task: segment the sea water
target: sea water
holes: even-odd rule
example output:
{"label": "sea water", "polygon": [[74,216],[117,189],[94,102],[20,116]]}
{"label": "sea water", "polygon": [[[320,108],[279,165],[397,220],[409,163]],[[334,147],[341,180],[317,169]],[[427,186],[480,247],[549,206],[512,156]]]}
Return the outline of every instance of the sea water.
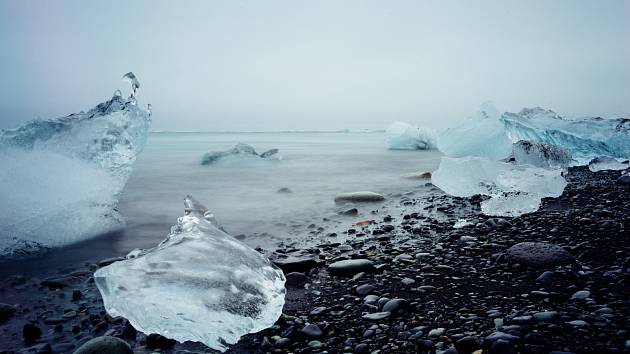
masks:
{"label": "sea water", "polygon": [[[435,151],[405,151],[388,149],[384,132],[283,132],[279,133],[151,133],[144,150],[138,157],[131,176],[120,196],[119,211],[127,223],[124,230],[51,251],[44,258],[32,260],[32,267],[40,268],[47,263],[60,267],[71,267],[77,263],[124,255],[133,249],[154,247],[168,235],[170,228],[183,213],[183,201],[188,193],[207,206],[227,232],[240,238],[250,246],[272,249],[281,243],[325,240],[327,234],[348,227],[360,220],[375,218],[374,212],[400,203],[401,194],[420,197],[430,188],[425,185],[429,180],[403,179],[402,175],[419,171],[434,171],[439,165],[440,153]],[[259,153],[276,147],[283,159],[234,158],[209,165],[201,165],[202,156],[208,152],[228,150],[238,143],[251,144]],[[336,194],[356,191],[370,191],[383,194],[387,199],[382,203],[362,205],[336,205],[333,200]],[[338,213],[353,207],[358,207],[360,215],[349,217]],[[19,268],[29,268],[29,262],[21,262]],[[279,193],[280,188],[288,188],[291,193]]]}

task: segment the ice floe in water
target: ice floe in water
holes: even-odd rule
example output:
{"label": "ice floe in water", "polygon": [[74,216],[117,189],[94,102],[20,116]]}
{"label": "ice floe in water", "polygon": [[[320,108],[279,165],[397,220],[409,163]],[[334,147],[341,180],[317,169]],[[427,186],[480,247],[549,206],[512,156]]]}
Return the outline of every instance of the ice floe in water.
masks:
{"label": "ice floe in water", "polygon": [[432,175],[432,183],[448,194],[461,197],[470,197],[477,194],[485,195],[491,197],[481,203],[482,212],[487,215],[504,216],[515,216],[536,211],[540,205],[542,197],[557,197],[561,195],[566,185],[566,181],[562,175],[562,169],[548,169],[526,165],[519,165],[472,156],[460,158],[443,157],[439,167]]}
{"label": "ice floe in water", "polygon": [[446,155],[452,157],[479,156],[497,160],[505,158],[509,156],[512,150],[512,142],[508,137],[504,128],[500,120],[500,112],[490,103],[486,102],[481,107],[477,114],[465,120],[463,123],[456,127],[448,129],[440,133],[438,137],[438,149]]}
{"label": "ice floe in water", "polygon": [[513,149],[512,156],[516,164],[524,164],[546,168],[566,168],[571,164],[572,160],[570,151],[554,145],[540,143],[521,140],[513,144]]}
{"label": "ice floe in water", "polygon": [[564,118],[552,111],[538,107],[522,109],[519,113],[504,113],[501,118],[503,124],[508,135],[512,141],[525,140],[539,142],[559,146],[570,151],[574,159],[581,164],[586,164],[595,157],[604,156],[619,158],[626,158],[630,149],[630,119],[621,118],[611,119],[606,119],[598,117],[585,117],[574,119]]}
{"label": "ice floe in water", "polygon": [[185,216],[179,218],[168,237],[153,249],[143,252],[136,252],[125,260],[114,263],[95,271],[94,278],[103,298],[105,308],[110,315],[126,317],[136,329],[146,333],[157,333],[180,342],[197,341],[217,350],[224,351],[228,344],[236,343],[242,335],[260,331],[273,325],[281,314],[285,299],[284,274],[262,255],[224,232],[207,209],[191,197],[185,199]]}
{"label": "ice floe in water", "polygon": [[87,112],[83,112],[56,119],[33,121],[15,129],[0,131],[0,236],[0,257],[21,256],[40,247],[57,247],[114,230],[124,225],[116,209],[118,195],[124,186],[138,154],[144,147],[150,123],[150,113],[138,107],[135,97],[123,98],[118,90],[111,99],[98,105]]}
{"label": "ice floe in water", "polygon": [[589,165],[589,171],[596,172],[604,170],[624,170],[630,167],[629,166],[628,163],[623,163],[613,158],[607,157],[597,157],[590,161]]}
{"label": "ice floe in water", "polygon": [[281,160],[282,158],[278,149],[271,149],[259,154],[256,151],[250,144],[239,143],[231,149],[224,151],[206,153],[202,158],[201,165],[208,165],[216,163],[220,161],[235,158],[258,158],[272,160]]}
{"label": "ice floe in water", "polygon": [[436,136],[434,132],[430,130],[421,128],[402,122],[395,122],[386,129],[386,139],[389,149],[398,150],[428,150],[436,148]]}

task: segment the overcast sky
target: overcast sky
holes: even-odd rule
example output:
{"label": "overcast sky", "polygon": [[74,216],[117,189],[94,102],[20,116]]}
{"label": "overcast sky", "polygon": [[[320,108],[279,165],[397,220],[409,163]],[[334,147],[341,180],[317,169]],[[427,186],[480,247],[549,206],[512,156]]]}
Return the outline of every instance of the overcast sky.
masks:
{"label": "overcast sky", "polygon": [[441,1],[258,1],[61,1],[0,0],[0,128],[8,128],[30,119],[55,117],[86,109],[109,98],[116,88],[130,89],[119,77],[132,70],[141,81],[140,104],[152,103],[154,114],[153,130],[328,130],[348,128],[384,129],[390,122],[400,120],[435,128],[445,127],[475,112],[482,102],[492,100],[500,110],[514,111],[526,106],[543,106],[567,115],[630,116],[630,1]]}

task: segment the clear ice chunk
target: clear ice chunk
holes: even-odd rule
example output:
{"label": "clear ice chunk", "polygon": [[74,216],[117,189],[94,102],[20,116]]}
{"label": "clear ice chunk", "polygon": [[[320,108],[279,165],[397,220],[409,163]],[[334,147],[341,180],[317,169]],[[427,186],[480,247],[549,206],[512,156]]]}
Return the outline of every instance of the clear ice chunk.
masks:
{"label": "clear ice chunk", "polygon": [[136,157],[145,145],[150,123],[150,114],[135,105],[135,100],[122,98],[118,93],[111,99],[98,105],[85,113],[79,113],[56,119],[32,121],[16,129],[0,131],[0,235],[0,257],[23,255],[21,248],[33,249],[32,245],[47,247],[61,246],[120,228],[125,223],[116,210],[117,198],[132,170]]}
{"label": "clear ice chunk", "polygon": [[557,197],[561,195],[566,185],[566,181],[562,175],[563,169],[548,169],[526,165],[518,165],[493,160],[486,158],[472,156],[460,158],[443,157],[439,167],[432,175],[432,183],[448,194],[461,197],[469,197],[479,194],[491,197],[481,203],[482,212],[487,215],[500,216],[516,216],[536,211],[544,197]]}
{"label": "clear ice chunk", "polygon": [[140,86],[140,84],[137,78],[133,72],[129,72],[123,76],[123,80],[127,81],[131,84],[132,88],[131,97],[134,98],[137,96],[138,90]]}
{"label": "clear ice chunk", "polygon": [[521,140],[513,144],[513,151],[512,153],[515,163],[521,165],[529,165],[546,168],[566,168],[571,164],[572,160],[570,151],[554,145]]}
{"label": "clear ice chunk", "polygon": [[446,155],[450,157],[457,157],[474,156],[485,157],[496,160],[503,159],[510,155],[512,148],[512,142],[508,137],[500,120],[500,112],[489,102],[485,102],[475,116],[470,117],[457,127],[448,129],[440,133],[438,137],[438,149]]}
{"label": "clear ice chunk", "polygon": [[396,150],[427,150],[436,148],[435,136],[436,136],[434,132],[426,129],[422,129],[404,122],[395,122],[386,128],[386,139],[389,149]]}
{"label": "clear ice chunk", "polygon": [[624,170],[629,168],[628,163],[623,163],[613,158],[607,157],[597,157],[590,161],[588,166],[590,171],[595,172],[606,170]]}
{"label": "clear ice chunk", "polygon": [[630,119],[621,118],[607,119],[596,117],[585,117],[574,119],[564,118],[552,111],[537,107],[535,108],[526,108],[517,113],[504,113],[501,118],[507,134],[512,141],[525,140],[539,142],[559,146],[570,151],[574,160],[581,164],[586,164],[593,158],[603,156],[618,158],[626,158],[630,149]]}
{"label": "clear ice chunk", "polygon": [[197,341],[219,351],[225,351],[228,345],[237,342],[242,335],[260,331],[273,325],[281,314],[285,299],[285,278],[282,271],[261,254],[240,242],[223,231],[209,211],[190,196],[185,199],[185,216],[179,218],[168,237],[153,249],[141,253],[97,270],[94,275],[96,284],[102,295],[106,311],[113,316],[124,316],[137,329],[147,334],[157,333],[180,342]]}
{"label": "clear ice chunk", "polygon": [[257,153],[255,149],[250,144],[239,143],[231,149],[224,151],[206,153],[202,158],[201,165],[210,165],[226,159],[232,158],[253,157],[271,160],[281,160],[282,158],[278,149],[271,149],[260,154]]}

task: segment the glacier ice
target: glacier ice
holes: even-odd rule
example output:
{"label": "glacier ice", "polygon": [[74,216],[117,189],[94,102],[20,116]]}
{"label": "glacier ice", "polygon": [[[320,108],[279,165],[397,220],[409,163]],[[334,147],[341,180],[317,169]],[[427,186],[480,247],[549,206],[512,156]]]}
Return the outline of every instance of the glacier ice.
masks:
{"label": "glacier ice", "polygon": [[512,156],[516,164],[524,165],[523,164],[546,168],[566,168],[571,164],[572,160],[570,151],[554,145],[521,140],[513,144],[513,149]]}
{"label": "glacier ice", "polygon": [[490,198],[482,202],[481,206],[483,214],[498,216],[516,216],[537,210],[543,197],[559,197],[567,184],[562,174],[563,169],[549,169],[525,165],[517,165],[481,157],[470,156],[461,158],[443,157],[439,167],[432,175],[432,183],[448,194],[461,197],[468,197],[478,194],[489,196]]}
{"label": "glacier ice", "polygon": [[607,157],[597,157],[590,161],[588,166],[590,171],[595,172],[606,170],[624,170],[630,167],[629,166],[628,163],[623,163],[613,158]]}
{"label": "glacier ice", "polygon": [[113,97],[88,111],[56,119],[33,121],[15,129],[0,131],[0,235],[0,257],[14,256],[35,245],[46,247],[60,246],[120,228],[123,224],[123,220],[116,210],[117,196],[125,184],[137,155],[144,147],[150,123],[150,113],[138,107],[135,97],[123,98],[117,90]]}
{"label": "glacier ice", "polygon": [[512,142],[508,137],[500,120],[500,113],[490,102],[486,102],[481,107],[477,114],[467,119],[459,126],[445,130],[438,135],[437,145],[439,150],[449,157],[455,157],[476,156],[485,157],[497,160],[505,158],[509,156],[512,150]]}
{"label": "glacier ice", "polygon": [[395,122],[386,128],[386,138],[389,149],[398,150],[427,150],[436,148],[435,136],[434,132],[426,129],[422,129],[404,122]]}
{"label": "glacier ice", "polygon": [[626,158],[630,150],[630,119],[621,118],[611,119],[606,119],[598,117],[585,117],[574,119],[563,118],[551,110],[546,110],[539,107],[522,109],[519,113],[504,113],[501,118],[507,134],[512,141],[525,140],[539,142],[559,146],[570,151],[574,159],[581,164],[586,164],[595,157],[606,156],[617,158]]}
{"label": "glacier ice", "polygon": [[271,149],[260,154],[259,155],[251,145],[242,143],[239,143],[231,149],[225,151],[215,152],[206,153],[202,158],[201,165],[208,165],[213,164],[225,159],[237,157],[253,157],[265,159],[271,159],[278,160],[282,159],[279,153],[279,149]]}
{"label": "glacier ice", "polygon": [[157,333],[180,342],[197,341],[217,350],[224,351],[228,344],[236,343],[242,335],[259,331],[273,325],[282,313],[285,293],[283,272],[265,257],[224,232],[210,212],[190,196],[185,199],[185,216],[179,218],[168,237],[153,249],[140,253],[136,252],[128,258],[97,270],[94,275],[95,282],[102,295],[106,311],[113,316],[124,316],[137,329],[145,333]]}

